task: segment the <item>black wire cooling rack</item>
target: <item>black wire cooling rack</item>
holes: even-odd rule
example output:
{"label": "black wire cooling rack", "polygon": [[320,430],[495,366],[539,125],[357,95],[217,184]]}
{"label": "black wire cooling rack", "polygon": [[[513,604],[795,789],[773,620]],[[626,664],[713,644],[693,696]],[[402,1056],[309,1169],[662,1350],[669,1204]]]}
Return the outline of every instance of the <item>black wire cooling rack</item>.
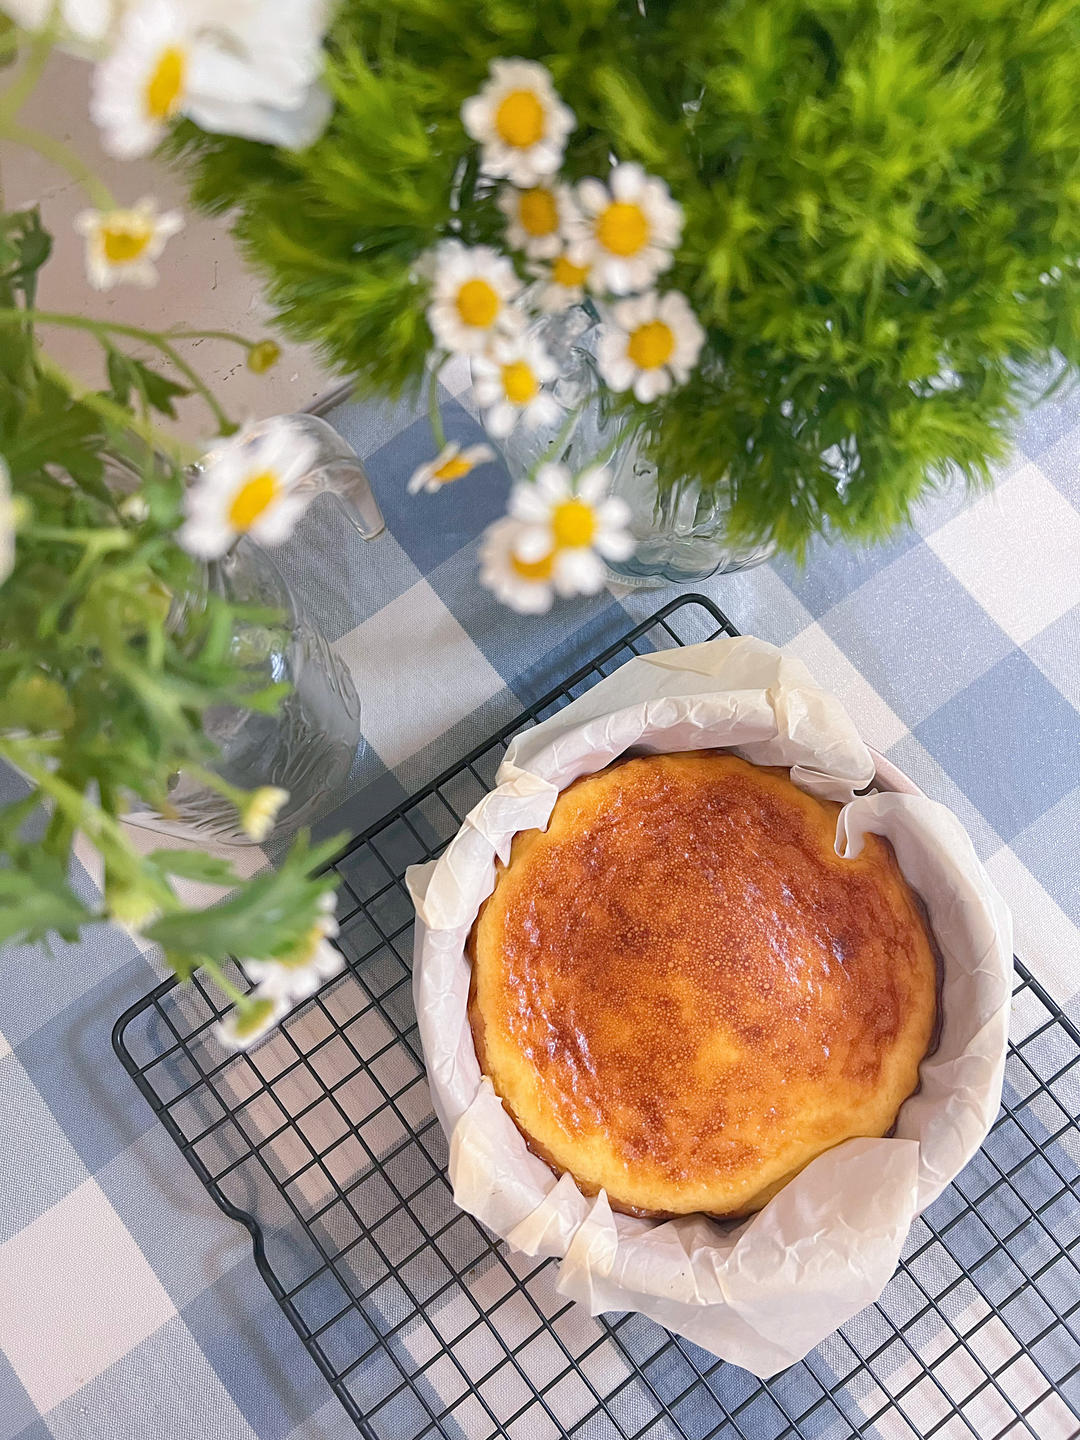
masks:
{"label": "black wire cooling rack", "polygon": [[412,912],[402,879],[406,865],[436,856],[486,789],[513,734],[554,711],[634,654],[737,632],[710,601],[690,595],[672,602],[351,844],[334,866],[342,881],[342,945],[349,967],[251,1053],[228,1055],[212,1037],[220,1002],[202,982],[161,984],[120,1018],[112,1036],[118,1056],[218,1206],[248,1228],[263,1278],[360,1432],[371,1440],[425,1440],[429,1437],[606,1440],[843,1440],[847,1437],[1072,1440],[1080,1434],[1080,1126],[1080,1034],[1022,966],[1017,973],[1003,1109],[983,1150],[912,1229],[899,1269],[881,1298],[800,1362],[765,1384],[633,1313],[594,1318],[556,1293],[554,1265],[514,1254],[454,1205],[446,1176],[447,1146],[430,1104],[410,992]]}

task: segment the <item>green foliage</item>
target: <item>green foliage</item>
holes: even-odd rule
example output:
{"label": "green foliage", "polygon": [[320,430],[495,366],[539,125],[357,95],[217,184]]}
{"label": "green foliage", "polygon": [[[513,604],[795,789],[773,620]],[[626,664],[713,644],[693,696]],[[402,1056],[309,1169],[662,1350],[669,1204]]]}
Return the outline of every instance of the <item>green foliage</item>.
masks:
{"label": "green foliage", "polygon": [[[165,915],[146,928],[146,937],[162,945],[169,957],[194,952],[207,960],[225,960],[234,955],[280,958],[299,947],[319,917],[318,899],[321,893],[334,890],[335,881],[331,875],[313,884],[309,876],[339,851],[344,837],[340,836],[311,849],[301,837],[281,866],[250,881],[218,904],[196,913]],[[175,870],[175,851],[172,859],[164,863]]]}
{"label": "green foliage", "polygon": [[29,846],[18,856],[17,863],[0,868],[0,945],[16,940],[39,942],[54,932],[70,942],[76,940],[81,927],[96,917],[70,889],[66,867],[54,856],[45,853],[36,846]]}
{"label": "green foliage", "polygon": [[[225,862],[185,849],[138,854],[118,820],[137,801],[167,813],[169,776],[185,765],[212,765],[216,752],[202,730],[203,714],[226,703],[273,711],[287,686],[251,690],[231,645],[237,622],[277,623],[276,614],[231,605],[204,585],[201,569],[174,541],[184,496],[181,464],[132,433],[152,410],[172,416],[174,400],[190,391],[117,347],[108,325],[98,335],[107,359],[108,391],[86,394],[44,356],[37,339],[33,303],[39,272],[52,247],[35,209],[0,215],[0,450],[19,509],[14,570],[0,581],[0,762],[16,768],[26,780],[25,795],[0,809],[0,942],[41,942],[54,932],[71,941],[91,921],[112,917],[161,941],[177,974],[217,962],[234,950],[253,958],[272,958],[295,948],[321,915],[318,902],[334,881],[313,874],[328,854],[298,841],[279,870],[245,882]],[[104,904],[92,909],[73,892],[69,879],[72,845],[79,831],[97,848],[104,865]],[[226,902],[211,910],[183,905],[172,886],[176,878],[235,888]],[[156,337],[112,326],[151,343]]]}
{"label": "green foliage", "polygon": [[237,205],[240,244],[264,275],[285,327],[373,392],[398,392],[419,382],[430,342],[416,262],[438,237],[457,233],[470,243],[502,234],[490,192],[476,185],[459,105],[481,86],[493,57],[519,55],[545,62],[579,122],[566,156],[566,175],[605,174],[610,151],[664,177],[687,213],[684,242],[666,282],[686,292],[708,331],[708,355],[692,382],[648,409],[626,401],[629,416],[644,427],[664,484],[686,475],[732,486],[735,527],[799,552],[817,529],[872,538],[903,521],[923,488],[955,474],[979,484],[1002,449],[1029,372],[1080,363],[1080,185],[1079,0],[699,0],[344,0],[331,31],[329,77],[338,107],[326,135],[298,156],[184,127],[175,143],[193,162],[196,199],[217,210]]}
{"label": "green foliage", "polygon": [[107,372],[110,385],[110,395],[120,406],[128,406],[133,392],[143,401],[145,406],[168,418],[176,418],[174,401],[190,394],[190,389],[153,370],[141,361],[109,345],[107,353]]}

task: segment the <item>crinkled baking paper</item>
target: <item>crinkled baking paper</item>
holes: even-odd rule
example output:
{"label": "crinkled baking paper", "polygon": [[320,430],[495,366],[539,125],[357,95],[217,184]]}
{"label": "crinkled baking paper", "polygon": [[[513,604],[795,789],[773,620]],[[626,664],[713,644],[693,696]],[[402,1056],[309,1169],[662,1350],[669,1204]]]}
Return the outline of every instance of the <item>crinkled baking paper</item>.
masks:
{"label": "crinkled baking paper", "polygon": [[[435,1108],[450,1141],[450,1174],[456,1203],[527,1255],[560,1256],[557,1290],[598,1312],[635,1310],[763,1378],[793,1363],[878,1295],[892,1274],[913,1218],[934,1199],[980,1147],[998,1110],[1005,1057],[1012,968],[1011,921],[958,819],[944,807],[918,794],[855,794],[875,781],[875,761],[839,701],[818,687],[803,664],[760,640],[742,636],[636,657],[560,712],[511,742],[493,790],[478,803],[439,860],[408,872],[418,916],[414,981],[416,1007]],[[728,1225],[697,1215],[661,1223],[612,1213],[605,1194],[589,1198],[531,1153],[478,1065],[466,1014],[470,974],[464,946],[480,906],[493,887],[496,855],[506,861],[516,831],[545,826],[560,789],[622,755],[727,747],[751,762],[788,767],[796,785],[842,804],[835,845],[839,854],[858,854],[866,830],[889,837],[903,873],[925,903],[944,962],[941,1043],[922,1064],[920,1090],[903,1105],[893,1137],[848,1140],[817,1158],[750,1220]]]}

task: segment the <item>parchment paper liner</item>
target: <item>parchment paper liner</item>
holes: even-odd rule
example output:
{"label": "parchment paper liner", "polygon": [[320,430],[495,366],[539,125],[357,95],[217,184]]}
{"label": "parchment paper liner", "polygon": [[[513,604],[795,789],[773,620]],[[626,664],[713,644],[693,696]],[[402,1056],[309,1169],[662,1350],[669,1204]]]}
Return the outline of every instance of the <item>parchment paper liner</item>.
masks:
{"label": "parchment paper liner", "polygon": [[[407,880],[417,909],[414,994],[434,1105],[450,1141],[450,1175],[457,1203],[522,1252],[562,1257],[557,1289],[597,1313],[636,1310],[763,1378],[793,1363],[880,1294],[896,1266],[909,1226],[977,1151],[998,1111],[1006,1048],[1012,968],[1011,920],[954,814],[920,794],[854,794],[874,781],[875,762],[837,698],[818,688],[802,663],[749,636],[636,657],[553,717],[512,741],[492,791],[479,802],[438,861],[410,869]],[[753,1218],[733,1226],[694,1216],[663,1223],[612,1213],[605,1195],[585,1198],[568,1175],[559,1179],[530,1151],[478,1065],[466,1014],[470,969],[463,949],[476,914],[493,885],[495,855],[505,860],[516,831],[545,825],[558,792],[578,776],[601,768],[622,754],[729,747],[751,762],[786,766],[802,789],[845,804],[838,821],[837,853],[856,854],[868,829],[889,837],[905,877],[923,899],[944,963],[941,1043],[921,1067],[921,1089],[903,1105],[893,1138],[847,1140],[811,1163]]]}

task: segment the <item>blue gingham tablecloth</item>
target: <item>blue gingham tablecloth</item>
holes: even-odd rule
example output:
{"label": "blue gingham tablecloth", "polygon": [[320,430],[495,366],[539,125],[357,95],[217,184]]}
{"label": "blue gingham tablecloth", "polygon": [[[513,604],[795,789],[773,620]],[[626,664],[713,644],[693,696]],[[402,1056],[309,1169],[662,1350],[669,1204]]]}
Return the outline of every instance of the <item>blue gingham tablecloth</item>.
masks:
{"label": "blue gingham tablecloth", "polygon": [[[102,926],[74,946],[56,944],[53,955],[8,947],[0,961],[0,1440],[345,1440],[356,1433],[257,1274],[247,1233],[218,1212],[118,1064],[108,1044],[112,1021],[161,977],[159,962],[125,935]],[[844,700],[867,741],[957,812],[1014,913],[1018,953],[1054,998],[1077,1017],[1080,984],[1080,398],[1049,403],[1027,417],[994,493],[974,500],[952,492],[921,505],[914,527],[874,550],[815,546],[802,573],[786,560],[700,584],[742,630],[783,645]],[[499,606],[476,583],[478,537],[505,506],[509,478],[494,464],[437,496],[407,497],[404,481],[432,449],[428,423],[407,408],[344,404],[330,417],[366,460],[389,530],[369,546],[346,532],[331,505],[315,505],[281,555],[290,580],[354,674],[364,705],[366,750],[355,768],[353,793],[323,828],[361,830],[674,593],[620,590],[559,605],[547,618],[522,618]],[[479,438],[461,373],[442,396],[449,438]],[[1074,1433],[1064,1410],[1045,1409],[1047,1439]],[[93,886],[90,856],[79,883]]]}

